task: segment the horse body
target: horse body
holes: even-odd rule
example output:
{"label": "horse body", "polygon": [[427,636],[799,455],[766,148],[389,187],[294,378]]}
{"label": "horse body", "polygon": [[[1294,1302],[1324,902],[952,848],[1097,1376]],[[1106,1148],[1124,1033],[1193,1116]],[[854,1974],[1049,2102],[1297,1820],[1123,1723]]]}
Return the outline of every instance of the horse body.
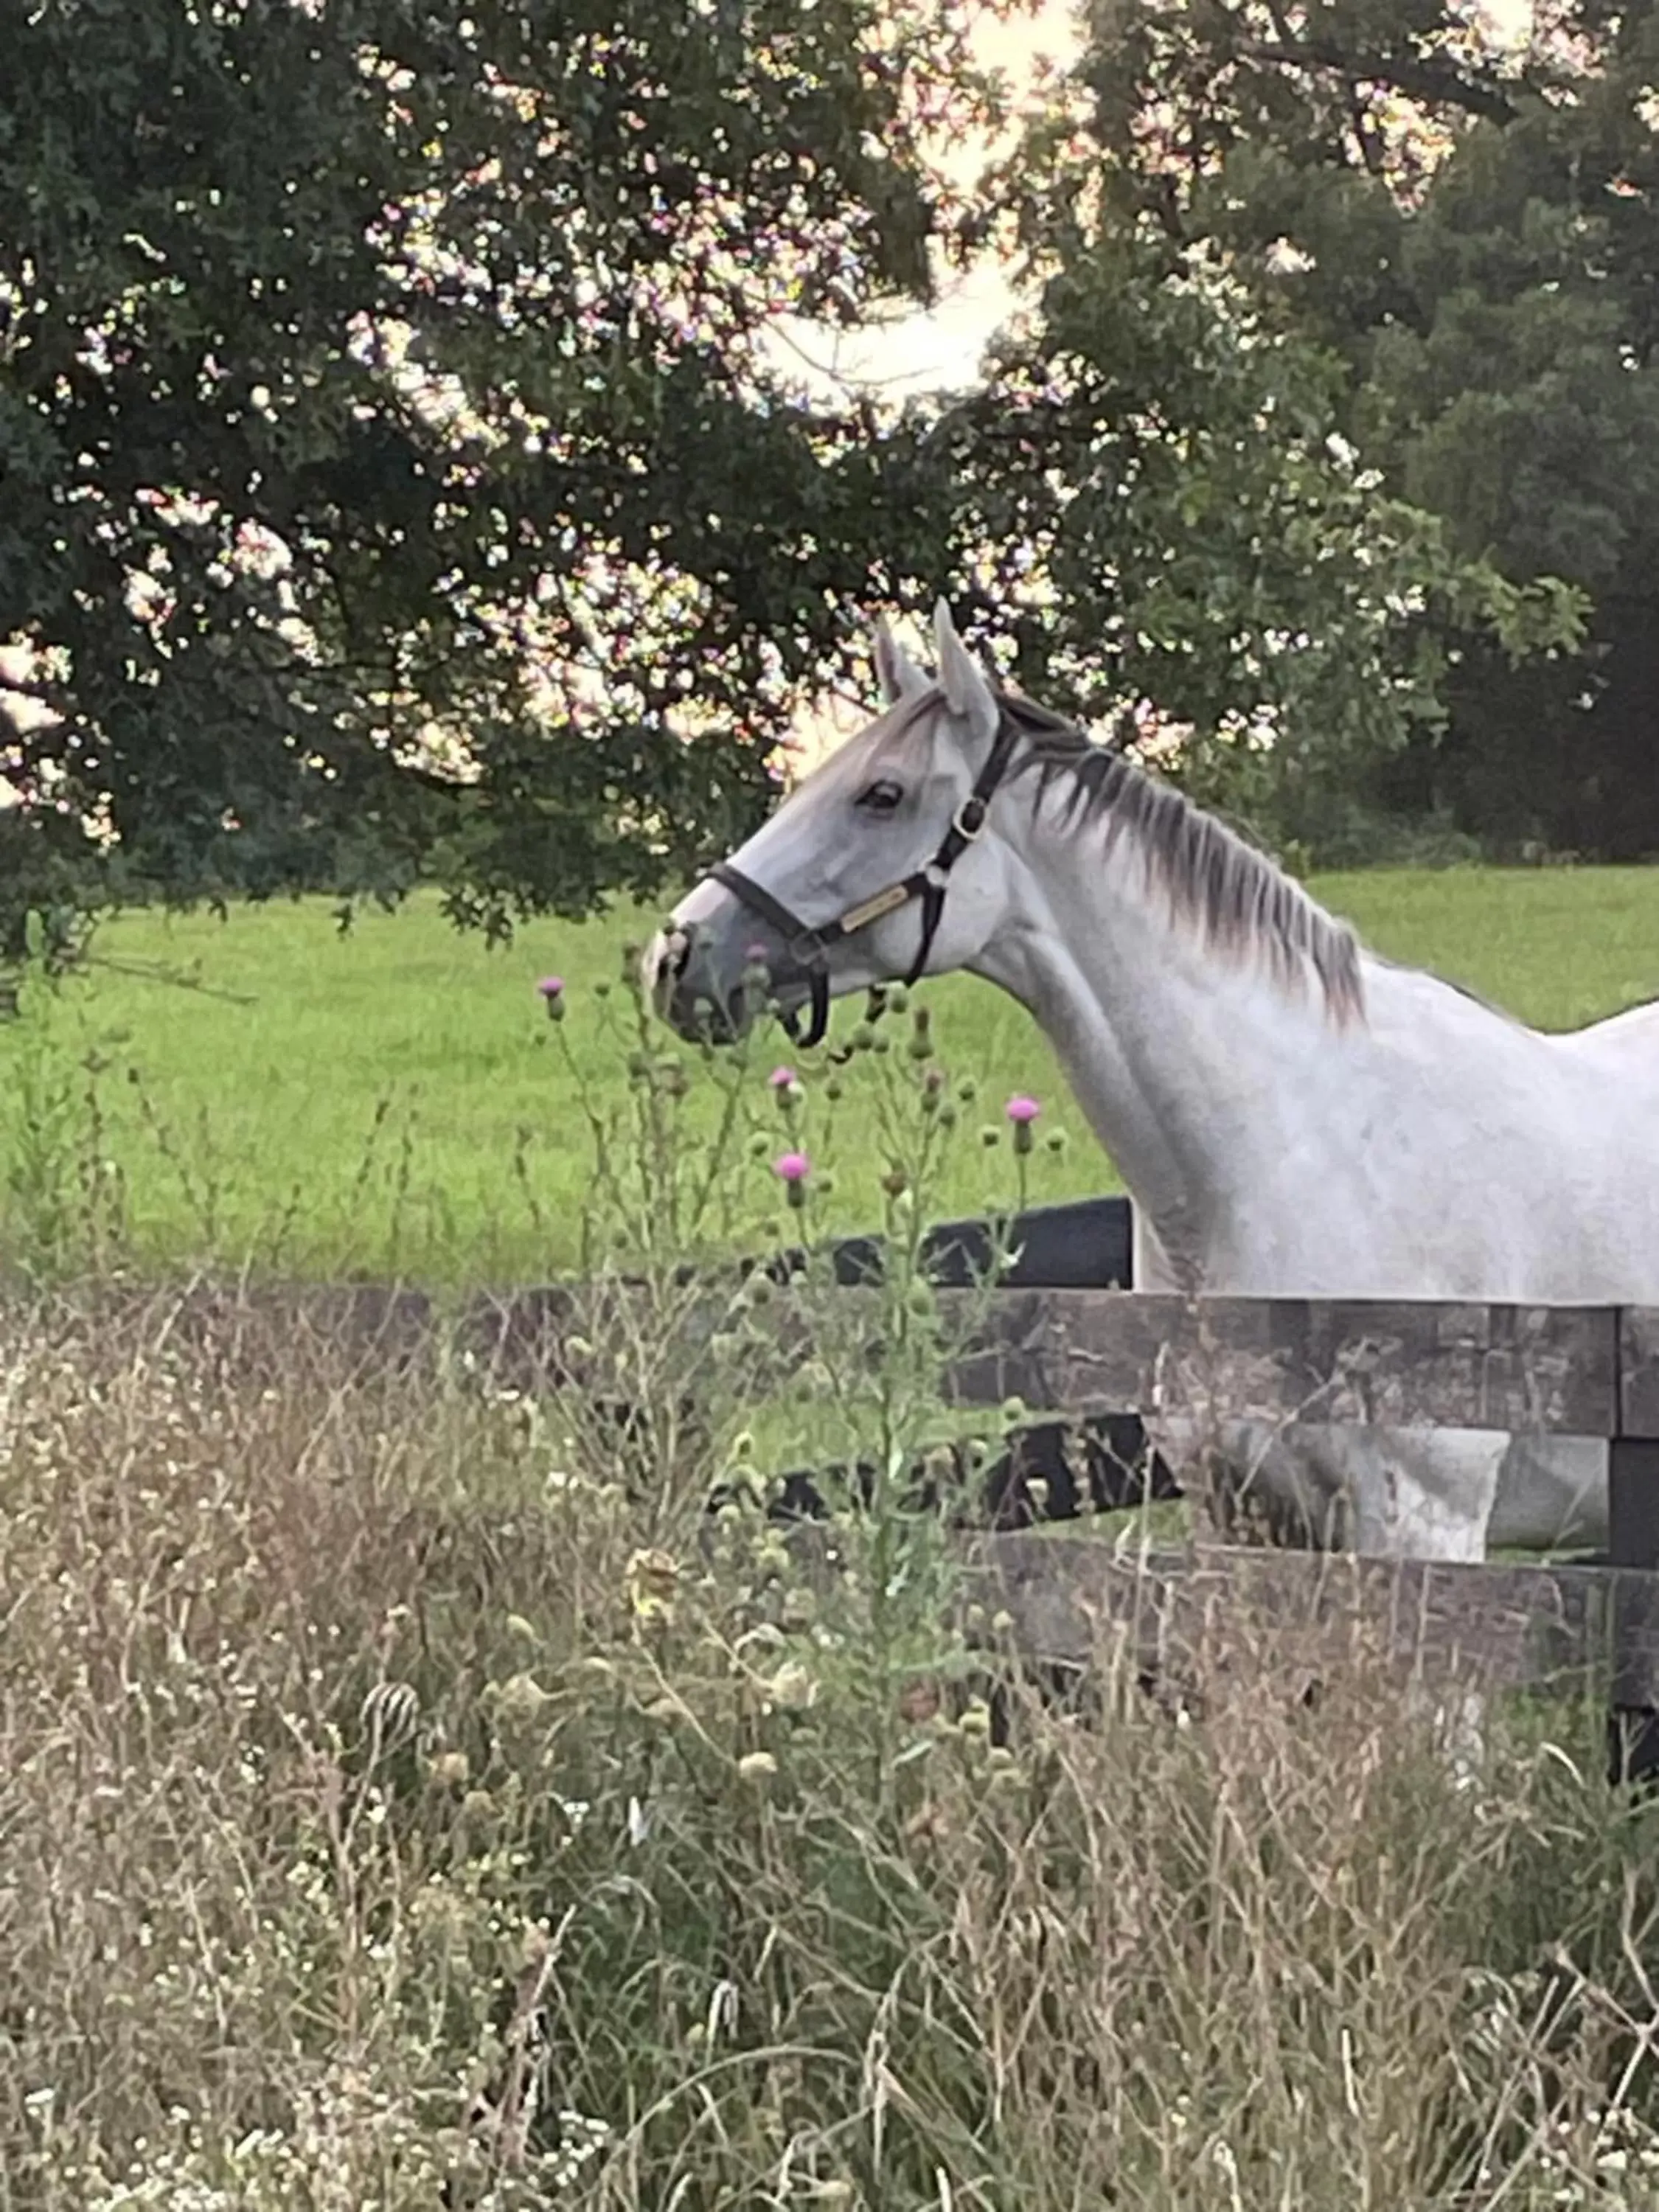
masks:
{"label": "horse body", "polygon": [[[1573,1303],[1659,1302],[1659,1006],[1642,1007],[1565,1037],[1539,1034],[1434,977],[1376,958],[1267,860],[1178,796],[1026,702],[994,695],[940,610],[937,687],[879,640],[890,711],[818,770],[741,851],[732,882],[763,885],[772,922],[803,916],[800,941],[835,942],[828,988],[837,994],[909,969],[968,969],[1020,999],[1052,1042],[1092,1128],[1120,1167],[1135,1204],[1137,1284],[1194,1294]],[[1490,1541],[1542,1546],[1605,1530],[1605,1446],[1592,1440],[1230,1423],[1211,1442],[1226,1474],[1309,1540],[1419,1556],[1480,1558]],[[690,895],[647,956],[647,971],[671,1018],[690,1030],[697,1007],[735,1003],[734,976],[757,930],[785,1005],[823,990],[784,929],[763,927],[729,887],[708,880]],[[923,935],[911,910],[881,905],[884,886],[906,880],[1006,751],[1012,724],[1024,739],[981,836],[956,840],[947,899],[932,898]],[[1166,1424],[1158,1439],[1175,1462],[1196,1442],[1188,1425]],[[837,933],[836,916],[875,915]]]}
{"label": "horse body", "polygon": [[[1559,1038],[1522,1028],[1430,978],[1364,961],[1365,1023],[1341,1035],[1320,1034],[1308,1012],[1257,1006],[1234,1034],[1219,1003],[1194,1009],[1194,1035],[1143,1049],[1137,1065],[1168,1059],[1170,1075],[1146,1101],[1165,1131],[1189,1112],[1194,1126],[1181,1144],[1184,1176],[1166,1230],[1157,1202],[1144,1206],[1141,1285],[1257,1296],[1462,1298],[1547,1304],[1638,1302],[1659,1296],[1659,1183],[1638,1171],[1659,1167],[1659,1029],[1644,1053],[1600,1053],[1593,1032]],[[1077,1072],[1073,1080],[1103,1141],[1119,1117]],[[1212,1136],[1202,1089],[1227,1085]],[[1265,1048],[1273,1066],[1249,1065]]]}
{"label": "horse body", "polygon": [[[1074,1092],[1135,1198],[1135,1281],[1142,1289],[1261,1297],[1434,1298],[1567,1304],[1659,1299],[1659,1009],[1563,1038],[1533,1032],[1437,979],[1361,954],[1358,976],[1364,1017],[1333,1024],[1315,993],[1217,963],[1182,921],[1163,909],[1127,853],[1106,877],[1085,853],[1096,925],[1088,933],[1000,929],[969,965],[1024,1000],[1056,1044]],[[1517,1438],[1476,1431],[1401,1431],[1314,1424],[1284,1429],[1238,1422],[1214,1439],[1233,1474],[1279,1522],[1308,1538],[1428,1556],[1480,1557],[1489,1543],[1526,1546],[1606,1540],[1606,1448],[1598,1439]],[[1066,908],[1074,839],[1049,845],[1042,873],[1051,909]],[[1164,1422],[1157,1438],[1173,1464],[1190,1458],[1200,1440],[1192,1423]]]}

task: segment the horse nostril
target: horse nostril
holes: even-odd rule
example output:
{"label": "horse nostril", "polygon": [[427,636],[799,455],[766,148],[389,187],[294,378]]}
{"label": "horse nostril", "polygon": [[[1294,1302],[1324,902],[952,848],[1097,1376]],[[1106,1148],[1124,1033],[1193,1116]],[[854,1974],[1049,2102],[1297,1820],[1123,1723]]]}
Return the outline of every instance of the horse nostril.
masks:
{"label": "horse nostril", "polygon": [[689,962],[691,947],[690,933],[682,926],[672,926],[664,934],[663,965],[672,979],[678,981],[684,976]]}

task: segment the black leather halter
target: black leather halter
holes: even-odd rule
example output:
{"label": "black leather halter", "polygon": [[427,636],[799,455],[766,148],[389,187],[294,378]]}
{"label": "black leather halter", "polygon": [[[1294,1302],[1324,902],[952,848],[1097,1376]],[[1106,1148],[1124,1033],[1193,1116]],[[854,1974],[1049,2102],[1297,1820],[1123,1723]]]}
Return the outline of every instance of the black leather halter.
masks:
{"label": "black leather halter", "polygon": [[905,878],[847,910],[832,921],[813,927],[801,921],[779,898],[729,862],[718,863],[709,873],[782,934],[791,956],[810,975],[811,1019],[804,1036],[798,1029],[799,1008],[783,1018],[789,1035],[804,1048],[818,1044],[826,1033],[829,1018],[828,954],[833,947],[915,898],[922,902],[922,927],[919,951],[902,981],[913,986],[924,973],[942,917],[950,872],[963,853],[981,836],[991,799],[1006,772],[1018,740],[1019,730],[1006,709],[1001,711],[991,749],[969,796],[962,802],[932,860]]}

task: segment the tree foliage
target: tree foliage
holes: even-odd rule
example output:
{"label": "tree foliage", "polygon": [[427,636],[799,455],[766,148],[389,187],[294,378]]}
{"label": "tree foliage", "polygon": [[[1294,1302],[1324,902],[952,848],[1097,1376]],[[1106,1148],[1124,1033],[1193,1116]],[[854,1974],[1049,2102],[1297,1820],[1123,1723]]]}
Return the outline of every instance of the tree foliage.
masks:
{"label": "tree foliage", "polygon": [[[799,690],[833,647],[835,604],[863,583],[832,460],[846,429],[784,403],[755,343],[781,310],[844,322],[880,295],[927,290],[930,241],[948,240],[954,215],[931,147],[984,106],[955,0],[43,0],[9,18],[0,114],[0,637],[24,694],[1,767],[25,803],[0,813],[0,931],[27,902],[88,895],[88,819],[118,833],[108,888],[193,897],[313,884],[394,892],[422,866],[440,865],[471,913],[544,902],[580,912],[604,890],[643,884],[760,803],[767,752]],[[475,780],[458,787],[444,771],[465,753]]]}
{"label": "tree foliage", "polygon": [[[736,839],[771,794],[774,748],[807,700],[851,672],[872,603],[921,605],[944,588],[988,635],[1012,634],[1021,680],[1091,714],[1139,700],[1188,732],[1185,772],[1278,826],[1340,849],[1354,795],[1429,805],[1482,708],[1575,635],[1571,579],[1598,593],[1598,623],[1642,572],[1645,381],[1622,367],[1646,235],[1632,207],[1648,189],[1617,100],[1600,125],[1632,183],[1580,222],[1559,198],[1586,125],[1562,89],[1589,82],[1576,49],[1495,58],[1449,9],[1376,0],[1286,9],[1249,0],[1097,0],[1085,58],[1006,168],[964,198],[945,183],[939,149],[998,100],[972,64],[963,0],[40,0],[10,30],[0,107],[0,628],[13,726],[0,748],[0,951],[20,942],[25,909],[315,888],[388,896],[434,875],[465,921],[650,891]],[[854,325],[884,301],[923,297],[952,256],[989,240],[1024,259],[1038,294],[970,387],[896,408],[792,384],[766,340],[784,317]],[[1473,703],[1434,747],[1413,740],[1462,687]],[[1566,700],[1585,671],[1560,659],[1546,679]]]}
{"label": "tree foliage", "polygon": [[1091,718],[1128,713],[1143,738],[1177,740],[1172,767],[1202,796],[1238,810],[1266,832],[1330,852],[1352,842],[1354,781],[1440,717],[1447,626],[1472,627],[1505,662],[1570,641],[1579,621],[1577,598],[1549,582],[1516,586],[1488,562],[1462,556],[1437,518],[1388,493],[1332,427],[1340,403],[1340,370],[1317,347],[1267,329],[1236,287],[1158,236],[1088,224],[1066,240],[1030,327],[995,348],[984,386],[912,428],[916,474],[936,473],[938,507],[949,518],[940,562],[990,637],[1014,630],[1013,672],[1030,690]]}
{"label": "tree foliage", "polygon": [[1594,606],[1583,655],[1511,663],[1488,641],[1440,620],[1449,718],[1375,779],[1374,794],[1417,813],[1439,809],[1501,850],[1533,841],[1626,858],[1659,849],[1659,788],[1651,710],[1659,676],[1655,525],[1659,391],[1653,356],[1659,297],[1658,9],[1568,0],[1534,9],[1524,39],[1504,39],[1480,9],[1440,0],[1328,0],[1290,8],[1273,0],[1097,0],[1079,84],[1109,223],[1153,227],[1171,246],[1224,264],[1269,328],[1320,347],[1341,365],[1331,415],[1397,496],[1441,518],[1456,554],[1490,563],[1516,586],[1554,575],[1587,592]]}

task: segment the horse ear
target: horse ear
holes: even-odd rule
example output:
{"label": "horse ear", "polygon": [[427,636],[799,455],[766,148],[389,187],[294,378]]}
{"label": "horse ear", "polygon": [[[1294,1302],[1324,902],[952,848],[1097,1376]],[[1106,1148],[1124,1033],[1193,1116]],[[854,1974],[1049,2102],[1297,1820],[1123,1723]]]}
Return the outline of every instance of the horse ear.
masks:
{"label": "horse ear", "polygon": [[995,736],[1000,714],[990,687],[980,666],[957,635],[946,602],[941,597],[934,611],[934,633],[939,666],[939,682],[951,714],[967,721],[975,735],[988,743]]}
{"label": "horse ear", "polygon": [[890,707],[902,698],[915,696],[928,688],[927,678],[895,638],[884,617],[876,622],[872,641],[872,656],[878,679],[886,703]]}

